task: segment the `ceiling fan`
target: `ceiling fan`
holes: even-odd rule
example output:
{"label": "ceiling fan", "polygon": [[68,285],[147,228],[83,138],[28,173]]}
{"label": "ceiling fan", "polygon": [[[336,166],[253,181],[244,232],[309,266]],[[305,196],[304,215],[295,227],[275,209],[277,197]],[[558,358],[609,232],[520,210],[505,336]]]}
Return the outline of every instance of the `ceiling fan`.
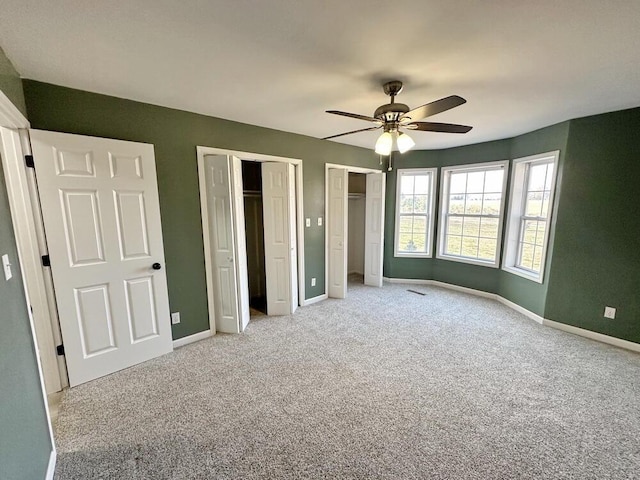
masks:
{"label": "ceiling fan", "polygon": [[415,141],[400,129],[450,133],[466,133],[473,128],[469,126],[445,123],[427,122],[417,121],[425,118],[451,109],[466,103],[465,99],[456,95],[449,96],[426,104],[411,110],[406,104],[396,103],[394,98],[403,90],[403,82],[396,80],[387,82],[383,86],[384,93],[391,97],[390,103],[382,105],[376,109],[372,117],[334,110],[327,110],[328,113],[374,122],[375,126],[330,136],[323,139],[330,139],[361,132],[383,129],[383,132],[378,139],[375,146],[375,152],[381,155],[390,155],[393,148],[394,140],[401,154],[415,146]]}

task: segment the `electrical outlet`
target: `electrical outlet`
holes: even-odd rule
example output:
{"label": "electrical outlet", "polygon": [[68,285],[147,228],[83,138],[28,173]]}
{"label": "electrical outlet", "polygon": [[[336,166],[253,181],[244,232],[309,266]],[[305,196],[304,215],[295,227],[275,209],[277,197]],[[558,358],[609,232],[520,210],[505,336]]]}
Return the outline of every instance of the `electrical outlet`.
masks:
{"label": "electrical outlet", "polygon": [[605,318],[614,319],[615,319],[616,312],[616,308],[607,306],[605,307],[604,316]]}
{"label": "electrical outlet", "polygon": [[314,286],[316,286],[316,279],[317,278],[313,277],[311,279],[311,284],[312,288]]}
{"label": "electrical outlet", "polygon": [[311,220],[310,218],[306,218],[306,227],[310,227],[311,225]]}
{"label": "electrical outlet", "polygon": [[180,319],[180,313],[178,312],[174,312],[172,313],[171,314],[171,323],[174,324],[179,324],[181,320]]}
{"label": "electrical outlet", "polygon": [[318,217],[318,218],[317,222],[318,226],[322,226],[322,217]]}

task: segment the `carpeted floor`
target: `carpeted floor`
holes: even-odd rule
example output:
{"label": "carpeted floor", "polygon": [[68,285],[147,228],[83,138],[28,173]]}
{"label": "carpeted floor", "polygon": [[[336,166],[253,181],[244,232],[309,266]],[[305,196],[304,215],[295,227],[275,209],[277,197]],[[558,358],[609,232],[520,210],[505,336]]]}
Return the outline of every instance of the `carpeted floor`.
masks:
{"label": "carpeted floor", "polygon": [[[387,285],[380,289],[351,284],[347,300],[330,300],[298,310],[293,316],[253,318],[245,334],[217,336],[176,350],[171,354],[67,391],[62,400],[56,434],[58,457],[56,479],[286,479],[290,478],[401,479],[640,479],[640,355],[538,325],[497,302],[435,287]],[[406,290],[423,291],[424,296]]]}

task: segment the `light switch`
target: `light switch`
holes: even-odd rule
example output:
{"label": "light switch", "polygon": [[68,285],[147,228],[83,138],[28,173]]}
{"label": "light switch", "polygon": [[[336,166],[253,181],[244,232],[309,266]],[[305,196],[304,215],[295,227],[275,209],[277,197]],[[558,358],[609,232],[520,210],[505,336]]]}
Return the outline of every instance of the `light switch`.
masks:
{"label": "light switch", "polygon": [[318,221],[317,222],[318,226],[322,226],[322,217],[318,217]]}
{"label": "light switch", "polygon": [[310,227],[311,226],[311,222],[310,218],[306,218],[306,223],[305,221],[306,227]]}
{"label": "light switch", "polygon": [[12,278],[11,264],[9,260],[9,258],[7,254],[3,254],[5,255],[2,255],[2,262],[5,278],[6,282],[7,281]]}

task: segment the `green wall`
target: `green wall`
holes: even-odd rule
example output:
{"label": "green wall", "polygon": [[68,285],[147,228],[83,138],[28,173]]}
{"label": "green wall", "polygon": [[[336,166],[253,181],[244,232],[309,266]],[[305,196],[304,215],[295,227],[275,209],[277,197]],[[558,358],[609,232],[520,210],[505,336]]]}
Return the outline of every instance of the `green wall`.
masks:
{"label": "green wall", "polygon": [[[393,256],[394,248],[393,242],[394,234],[396,190],[396,181],[395,168],[438,167],[438,193],[440,188],[440,167],[513,159],[555,150],[562,151],[559,163],[561,169],[569,128],[566,122],[513,138],[449,149],[412,152],[404,156],[397,155],[393,162],[394,170],[388,174],[385,237],[385,276],[395,278],[428,279],[458,285],[499,295],[522,306],[535,313],[543,316],[547,291],[547,278],[542,285],[496,268],[475,265],[439,259],[435,258],[436,245],[434,241],[432,254],[433,258],[421,259],[397,258]],[[436,212],[438,212],[440,200],[439,195],[436,200]],[[436,221],[435,234],[437,239],[438,224]]]}
{"label": "green wall", "polygon": [[[19,264],[2,165],[0,161],[0,255],[8,253],[12,266],[13,276],[8,282],[0,272],[0,323],[2,327],[0,338],[0,441],[0,479],[44,479],[52,449],[37,364]],[[19,107],[24,106],[19,77],[0,49],[0,89]]]}
{"label": "green wall", "polygon": [[[171,311],[181,311],[181,324],[172,326],[175,339],[208,329],[208,323],[203,246],[197,171],[196,145],[303,159],[304,216],[312,218],[311,227],[305,229],[305,253],[306,299],[324,294],[325,275],[324,248],[324,227],[317,227],[317,217],[324,216],[324,164],[329,163],[378,168],[379,160],[371,150],[196,114],[32,81],[24,80],[24,88],[29,118],[32,128],[150,143],[155,145],[157,171]],[[310,285],[311,277],[318,279],[315,288]]]}
{"label": "green wall", "polygon": [[25,117],[27,111],[23,91],[23,87],[22,82],[18,73],[15,69],[0,46],[0,89],[21,112]]}
{"label": "green wall", "polygon": [[[640,108],[572,120],[564,164],[561,199],[558,207],[553,254],[545,313],[546,318],[635,342],[640,344],[640,214]],[[606,305],[617,308],[616,320],[602,318]]]}

